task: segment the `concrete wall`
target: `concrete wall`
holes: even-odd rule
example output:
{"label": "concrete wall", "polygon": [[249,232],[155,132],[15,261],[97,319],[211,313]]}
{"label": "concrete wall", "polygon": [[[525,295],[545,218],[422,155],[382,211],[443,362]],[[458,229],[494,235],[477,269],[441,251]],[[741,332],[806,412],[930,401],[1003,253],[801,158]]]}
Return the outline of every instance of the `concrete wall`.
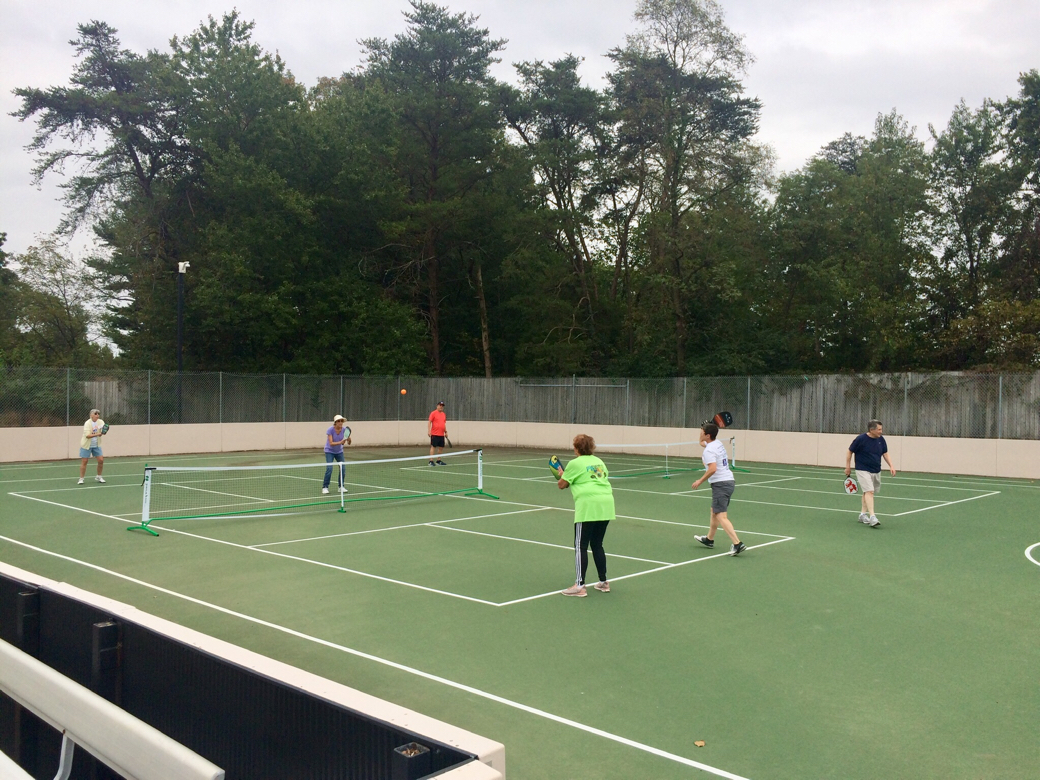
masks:
{"label": "concrete wall", "polygon": [[[102,441],[106,457],[115,457],[291,449],[322,449],[328,422],[115,426]],[[974,439],[886,436],[892,460],[898,470],[907,471],[1040,479],[1040,442],[1030,440]],[[490,447],[495,446],[553,449],[567,455],[572,438],[579,433],[591,434],[600,444],[628,445],[645,443],[696,441],[698,429],[499,422],[449,421],[448,434],[456,448]],[[852,435],[725,430],[721,438],[736,437],[735,461],[843,467]],[[59,460],[78,457],[81,426],[45,428],[0,428],[0,462]],[[426,445],[426,420],[351,422],[353,446],[361,447]]]}

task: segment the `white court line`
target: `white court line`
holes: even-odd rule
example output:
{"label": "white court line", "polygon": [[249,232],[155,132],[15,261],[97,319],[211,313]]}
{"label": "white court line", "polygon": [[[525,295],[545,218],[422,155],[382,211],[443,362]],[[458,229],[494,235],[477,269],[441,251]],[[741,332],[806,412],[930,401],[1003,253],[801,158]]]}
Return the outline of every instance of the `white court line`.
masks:
{"label": "white court line", "polygon": [[744,777],[615,734],[527,705],[442,677],[377,656],[323,639],[268,621],[189,596],[94,564],[40,548],[0,535],[0,540],[15,544],[37,552],[80,565],[143,587],[310,642],[385,666],[548,720],[681,764],[692,767],[729,780],[749,780]]}
{"label": "white court line", "polygon": [[270,503],[275,503],[274,500],[239,494],[224,491],[202,488],[191,485],[173,482],[164,482],[161,487],[169,487],[229,497],[246,499],[252,501]]}
{"label": "white court line", "polygon": [[983,498],[999,495],[1001,491],[995,491],[981,495],[944,503],[933,506],[887,515],[889,517],[899,517],[911,514],[945,507],[956,504]]}
{"label": "white court line", "polygon": [[786,477],[777,479],[758,482],[753,482],[741,481],[740,486],[743,487],[753,487],[770,484],[778,482],[794,481],[804,479],[800,476],[795,476],[791,477]]}
{"label": "white court line", "polygon": [[1026,558],[1035,564],[1040,565],[1040,560],[1032,556],[1032,551],[1037,548],[1040,547],[1040,543],[1036,543],[1025,550],[1025,554]]}
{"label": "white court line", "polygon": [[[917,476],[915,472],[907,472],[915,476],[904,476],[905,472],[898,472],[897,477],[885,476],[886,481],[893,480],[901,486],[924,487],[932,487],[943,490],[978,491],[995,486],[1024,488],[1038,490],[1040,486],[1035,484],[1023,484],[1029,480],[1023,477],[1021,482],[1004,481],[1012,478],[976,476],[959,476],[954,479],[930,479],[924,476]],[[802,474],[804,479],[830,481],[843,472],[842,467],[830,466],[790,466],[785,469],[785,464],[762,464],[762,468],[771,469],[779,474],[790,473]],[[831,469],[833,473],[829,476],[810,476],[824,469]],[[971,488],[951,486],[952,482],[957,485],[974,484],[986,487]],[[756,468],[754,474],[764,474],[768,473]]]}
{"label": "white court line", "polygon": [[336,534],[252,545],[254,549],[264,547],[295,543],[375,533],[419,527],[435,526],[439,523],[456,522],[527,513],[552,509],[552,507],[541,507],[514,511],[489,514],[423,523],[413,523],[390,527],[340,533]]}
{"label": "white court line", "polygon": [[[723,557],[731,557],[728,551],[681,562],[665,564],[657,568],[611,578],[609,582],[614,582],[653,573]],[[501,603],[500,606],[506,606],[558,595],[561,591],[556,590],[549,592]],[[792,541],[796,537],[786,537],[745,548],[750,550],[788,541]]]}
{"label": "white court line", "polygon": [[[470,534],[540,546],[543,546],[574,551],[574,545],[564,545],[493,534],[466,529],[453,528],[430,522],[429,526],[444,530]],[[671,565],[666,562],[612,553],[604,553],[609,557],[667,566]]]}
{"label": "white court line", "polygon": [[59,507],[65,509],[77,511],[104,518],[117,520],[120,522],[127,522],[121,518],[116,516],[93,511],[82,508],[38,498],[28,495],[24,495],[17,492],[9,492],[8,495],[35,501],[42,503]]}
{"label": "white court line", "polygon": [[[381,581],[413,588],[490,606],[500,606],[494,602],[393,579],[357,570],[264,549],[260,549],[245,545],[192,533],[159,525],[152,523],[154,527],[162,531],[207,541],[214,543],[311,564]],[[61,507],[67,509],[85,512],[97,516],[124,522],[124,520],[114,516],[57,503],[15,493],[8,494]]]}
{"label": "white court line", "polygon": [[[323,562],[260,548],[259,546],[245,545],[192,533],[185,531],[171,528],[153,523],[156,529],[168,532],[232,547],[294,560],[377,580],[483,604],[498,607],[555,594],[556,590],[549,594],[542,594],[513,601],[499,603],[420,585]],[[118,517],[32,497],[11,492],[10,495],[29,499],[71,510],[81,511],[98,516],[122,522],[126,522]],[[626,575],[620,579],[670,568],[688,563],[720,556],[708,556],[708,558],[674,564],[665,563],[656,569],[652,569],[632,575]],[[549,509],[556,509],[560,511],[570,511],[559,507],[550,507],[512,502],[505,502],[512,505],[525,506],[540,510]],[[655,521],[649,518],[633,518],[629,519],[635,519],[681,525],[688,527],[703,527],[682,523],[673,523],[669,521]],[[473,498],[460,496],[444,496],[448,498],[458,498],[468,501],[491,501],[488,499]],[[789,541],[794,537],[781,537],[775,541]],[[762,547],[775,542],[764,543],[747,548]],[[412,524],[402,528],[416,527]],[[537,542],[530,542],[536,544],[548,544]],[[447,528],[443,527],[447,530],[459,530]],[[571,549],[569,545],[564,549]]]}
{"label": "white court line", "polygon": [[[637,520],[646,522],[675,525],[693,529],[696,528],[708,528],[709,526],[703,524],[664,520],[634,516],[620,515],[616,518]],[[755,532],[739,529],[734,530],[739,534],[746,534],[771,537],[786,540],[792,538],[785,535],[770,534],[759,532]]]}
{"label": "white court line", "polygon": [[[800,488],[772,486],[765,483],[754,483],[740,482],[737,486],[741,488],[748,487],[757,487],[762,486],[768,489],[802,493],[817,494],[836,496],[844,496],[845,494],[841,491],[834,490],[828,491],[823,491]],[[893,496],[886,493],[883,497],[885,500],[910,501],[928,503],[935,503],[938,499],[928,499]],[[671,493],[668,495],[695,495],[699,492],[690,490]],[[785,504],[776,504],[776,506],[788,506]],[[740,500],[735,498],[731,500],[735,502]],[[797,477],[790,479],[801,479]],[[788,481],[786,480],[775,480],[778,481]]]}
{"label": "white court line", "polygon": [[[508,505],[532,507],[542,509],[555,509],[560,511],[571,512],[572,508],[531,504],[503,499],[487,499],[474,496],[474,497],[452,495],[443,497],[472,501],[482,501],[499,505]],[[617,518],[643,521],[647,522],[681,526],[689,528],[708,528],[708,526],[700,523],[690,523],[627,515],[617,514]],[[740,533],[745,533],[753,535],[767,536],[786,540],[794,537],[735,529]],[[768,503],[769,506],[790,506]],[[710,498],[710,494],[705,491],[706,496]]]}
{"label": "white court line", "polygon": [[[794,508],[819,511],[859,514],[860,509],[846,509],[781,503],[738,498],[733,498],[731,503],[740,503],[762,505],[779,508]],[[702,498],[710,501],[711,497],[710,491],[684,491],[676,493],[664,493],[657,491],[648,491],[614,487],[614,491],[649,494],[667,496],[675,496],[685,498]]]}
{"label": "white court line", "polygon": [[53,488],[25,491],[27,493],[77,492],[83,492],[86,490],[110,490],[122,488],[134,488],[141,491],[141,486],[140,482],[128,484],[113,484],[109,479],[104,486],[96,483],[91,485],[74,485],[62,488]]}
{"label": "white court line", "polygon": [[[801,488],[783,487],[768,485],[766,489],[806,493],[836,496],[843,496],[847,495],[843,491],[833,490],[829,491],[811,490]],[[936,499],[915,498],[898,496],[893,496],[888,493],[880,494],[886,500],[924,502],[925,503],[935,503]],[[748,483],[740,482],[737,487],[755,487],[764,483]]]}
{"label": "white court line", "polygon": [[[773,502],[758,501],[740,498],[734,498],[731,502],[762,505],[783,508],[794,508],[821,511],[859,514],[859,509],[846,509],[788,504]],[[613,484],[612,489],[618,492],[646,494],[662,496],[676,496],[686,498],[702,498],[708,500],[712,499],[710,491],[684,491],[672,493],[652,490],[643,490],[631,488],[623,488]],[[504,477],[485,474],[485,478],[497,479],[513,481],[530,481],[526,478],[512,477]],[[845,495],[834,491],[829,495]],[[508,502],[517,506],[519,502]]]}

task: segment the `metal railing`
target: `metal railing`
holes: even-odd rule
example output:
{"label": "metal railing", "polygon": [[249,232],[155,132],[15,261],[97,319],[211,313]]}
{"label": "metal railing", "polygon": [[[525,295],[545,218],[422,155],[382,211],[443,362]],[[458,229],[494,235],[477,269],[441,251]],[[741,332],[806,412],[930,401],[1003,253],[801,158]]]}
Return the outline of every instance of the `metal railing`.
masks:
{"label": "metal railing", "polygon": [[506,378],[392,376],[250,375],[245,374],[11,367],[0,370],[0,428],[79,425],[96,406],[109,424],[145,424],[327,421],[339,413],[351,420],[425,419],[438,400],[445,400],[450,420],[540,422],[692,428],[721,410],[731,411],[737,428],[774,431],[844,433],[862,432],[868,419],[880,419],[890,435],[978,438],[1040,439],[1040,373],[893,373],[889,374],[659,378],[512,377]]}

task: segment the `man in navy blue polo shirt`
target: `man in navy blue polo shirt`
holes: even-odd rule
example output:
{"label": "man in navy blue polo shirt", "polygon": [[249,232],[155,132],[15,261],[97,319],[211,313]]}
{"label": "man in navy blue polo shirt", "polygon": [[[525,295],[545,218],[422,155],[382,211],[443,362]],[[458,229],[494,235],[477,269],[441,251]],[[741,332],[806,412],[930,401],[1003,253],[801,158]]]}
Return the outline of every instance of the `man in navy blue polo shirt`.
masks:
{"label": "man in navy blue polo shirt", "polygon": [[869,420],[866,433],[858,435],[848,449],[844,474],[850,476],[852,459],[855,455],[856,479],[859,485],[861,496],[861,512],[858,517],[859,521],[873,528],[879,527],[880,523],[874,513],[874,495],[880,488],[881,458],[887,463],[892,476],[896,476],[896,471],[889,457],[887,443],[882,435],[883,427],[879,420]]}

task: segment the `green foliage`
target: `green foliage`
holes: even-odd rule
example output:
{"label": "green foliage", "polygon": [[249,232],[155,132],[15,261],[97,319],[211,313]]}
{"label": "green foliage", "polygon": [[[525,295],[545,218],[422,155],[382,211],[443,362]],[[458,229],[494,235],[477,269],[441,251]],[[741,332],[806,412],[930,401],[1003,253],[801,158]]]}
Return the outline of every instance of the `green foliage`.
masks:
{"label": "green foliage", "polygon": [[303,88],[281,60],[252,41],[253,26],[234,11],[170,41],[169,51],[140,54],[122,48],[115,30],[100,20],[81,25],[72,44],[78,57],[68,87],[18,89],[18,119],[35,122],[36,178],[67,170],[65,232],[90,225],[102,246],[81,268],[47,242],[11,263],[0,247],[0,361],[79,366],[117,362],[138,368],[171,369],[177,364],[178,263],[191,263],[184,281],[184,367],[247,372],[673,376],[703,374],[1037,366],[1040,361],[1040,73],[1022,73],[1020,95],[974,110],[961,103],[928,152],[897,112],[879,116],[870,138],[843,134],[798,170],[773,181],[771,150],[754,142],[762,105],[745,95],[741,78],[753,58],[714,0],[640,0],[625,46],[610,51],[606,89],[583,85],[576,56],[517,64],[518,87],[503,85],[489,75],[505,45],[471,15],[413,0],[398,36],[364,41],[365,60],[356,71]]}
{"label": "green foliage", "polygon": [[10,256],[3,249],[3,245],[6,241],[6,233],[0,233],[0,366],[13,362],[20,338],[20,334],[17,328],[17,323],[20,307],[18,279],[17,274],[11,269],[7,267]]}
{"label": "green foliage", "polygon": [[935,254],[925,273],[930,323],[934,332],[938,360],[943,368],[962,368],[990,363],[994,350],[998,350],[992,329],[984,326],[993,314],[1004,309],[985,305],[1000,291],[996,273],[1005,247],[1000,228],[1013,218],[1013,198],[1021,182],[1021,175],[1008,160],[1000,112],[990,101],[976,111],[961,103],[955,109],[945,131],[931,130],[935,145],[931,158],[931,191],[934,208],[934,236]]}
{"label": "green foliage", "polygon": [[916,277],[928,256],[925,237],[927,206],[926,159],[924,149],[904,120],[894,113],[878,117],[871,139],[846,136],[829,145],[802,170],[782,179],[772,211],[772,244],[768,275],[774,294],[760,301],[773,328],[782,335],[786,357],[812,370],[895,370],[917,367],[920,331]]}
{"label": "green foliage", "polygon": [[0,291],[6,304],[2,322],[3,361],[12,364],[71,367],[95,367],[112,364],[112,353],[99,339],[97,329],[103,304],[89,269],[77,264],[54,243],[47,241],[31,248],[25,253],[14,258],[19,270],[17,276],[8,269],[0,267]]}

